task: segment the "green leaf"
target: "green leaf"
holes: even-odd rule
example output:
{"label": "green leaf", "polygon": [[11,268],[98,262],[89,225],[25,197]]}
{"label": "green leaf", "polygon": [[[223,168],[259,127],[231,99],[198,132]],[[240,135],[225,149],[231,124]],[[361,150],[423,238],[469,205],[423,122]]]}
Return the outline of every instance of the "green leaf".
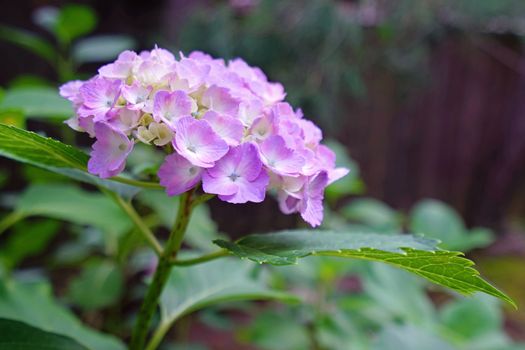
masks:
{"label": "green leaf", "polygon": [[367,233],[362,234],[315,230],[291,230],[267,234],[257,234],[247,236],[234,243],[220,240],[214,242],[219,246],[229,250],[234,254],[242,258],[247,258],[259,263],[268,263],[276,265],[284,265],[297,263],[297,259],[311,255],[319,255],[361,259],[384,262],[424,277],[432,282],[449,288],[463,294],[468,295],[480,291],[502,299],[515,306],[514,302],[506,295],[482,279],[477,271],[472,268],[473,262],[463,257],[461,253],[442,250],[438,249],[434,240],[408,235],[387,235]]}
{"label": "green leaf", "polygon": [[73,147],[60,142],[51,138],[46,138],[35,133],[11,126],[0,124],[0,155],[12,159],[25,163],[31,164],[38,167],[70,177],[79,181],[93,184],[97,186],[102,186],[123,196],[129,198],[135,195],[140,189],[133,186],[115,182],[110,180],[102,179],[87,173],[87,167],[88,155],[81,151]]}
{"label": "green leaf", "polygon": [[95,28],[97,20],[95,12],[89,7],[85,5],[73,4],[66,5],[60,10],[54,30],[57,37],[60,41],[67,44],[77,37],[90,33]]}
{"label": "green leaf", "polygon": [[353,201],[342,209],[342,213],[347,219],[364,224],[376,230],[383,232],[399,231],[401,228],[401,218],[399,214],[387,205],[373,198],[360,198]]}
{"label": "green leaf", "polygon": [[337,181],[327,187],[325,195],[330,199],[334,199],[335,200],[345,195],[354,194],[361,194],[364,190],[364,184],[359,175],[360,173],[359,166],[348,154],[347,150],[344,145],[334,140],[329,140],[324,143],[336,153],[336,167],[344,167],[350,170],[349,174]]}
{"label": "green leaf", "polygon": [[92,261],[86,265],[80,275],[73,279],[70,285],[68,295],[70,300],[84,309],[89,310],[101,308],[109,306],[116,302],[122,293],[123,287],[123,277],[121,272],[115,264],[109,261]]}
{"label": "green leaf", "polygon": [[161,297],[161,307],[162,323],[170,324],[183,315],[210,305],[228,301],[271,299],[277,299],[287,301],[297,301],[295,296],[267,288],[261,276],[255,277],[253,273],[254,265],[233,259],[222,259],[187,267],[173,269]]}
{"label": "green leaf", "polygon": [[22,112],[26,117],[35,118],[54,118],[65,119],[73,116],[73,110],[70,102],[60,96],[56,88],[40,86],[42,87],[20,87],[7,90],[2,101],[0,103],[0,109],[5,110],[16,110]]}
{"label": "green leaf", "polygon": [[28,50],[45,59],[54,66],[57,54],[54,47],[49,42],[35,34],[34,33],[11,27],[0,25],[0,39],[7,41]]}
{"label": "green leaf", "polygon": [[2,318],[0,318],[0,334],[2,335],[0,338],[0,350],[33,350],[37,349],[56,350],[88,350],[87,348],[81,345],[72,339],[64,336],[44,331],[21,322]]}
{"label": "green leaf", "polygon": [[27,188],[18,199],[14,209],[24,216],[43,216],[75,223],[81,225],[87,225],[94,226],[112,235],[118,236],[132,228],[131,223],[126,215],[118,205],[106,196],[99,193],[88,192],[70,184],[36,184]]}
{"label": "green leaf", "polygon": [[372,348],[372,350],[396,350],[400,349],[407,350],[419,350],[423,349],[428,350],[455,350],[455,347],[436,335],[425,329],[424,328],[412,325],[389,325],[382,330],[378,335]]}
{"label": "green leaf", "polygon": [[125,348],[121,341],[112,336],[100,333],[85,326],[75,317],[73,313],[53,299],[49,284],[45,283],[28,283],[24,284],[11,280],[0,280],[0,317],[16,320],[27,323],[28,325],[42,329],[44,331],[51,332],[70,337],[89,349],[120,350],[124,350]]}
{"label": "green leaf", "polygon": [[20,222],[14,227],[14,231],[0,247],[0,260],[5,267],[10,269],[18,265],[20,261],[30,256],[36,255],[46,248],[51,239],[58,233],[59,223],[53,220],[40,220],[32,223]]}
{"label": "green leaf", "polygon": [[76,63],[97,62],[104,62],[114,60],[122,51],[129,50],[133,50],[137,45],[136,41],[131,37],[124,35],[99,35],[80,40],[74,45],[72,55]]}
{"label": "green leaf", "polygon": [[476,228],[469,232],[466,228],[464,222],[455,210],[441,201],[427,199],[420,202],[412,209],[409,226],[412,232],[424,234],[429,237],[439,239],[442,243],[443,248],[454,250],[467,250],[488,245],[493,241],[493,235],[491,231],[487,229]]}

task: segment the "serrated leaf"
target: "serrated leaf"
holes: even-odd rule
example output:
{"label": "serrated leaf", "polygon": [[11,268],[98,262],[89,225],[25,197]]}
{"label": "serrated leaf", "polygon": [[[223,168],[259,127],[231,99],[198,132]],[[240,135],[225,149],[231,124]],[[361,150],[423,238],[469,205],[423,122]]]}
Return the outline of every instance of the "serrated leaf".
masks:
{"label": "serrated leaf", "polygon": [[58,334],[47,332],[37,328],[28,325],[22,322],[1,318],[0,319],[0,334],[2,335],[0,338],[0,349],[7,350],[33,350],[37,349],[56,350],[88,350],[87,348],[81,345],[72,339]]}
{"label": "serrated leaf", "polygon": [[440,250],[436,247],[437,241],[410,235],[387,235],[368,233],[360,234],[354,233],[350,234],[330,231],[310,230],[292,230],[266,234],[257,234],[247,236],[234,243],[220,240],[214,242],[219,246],[229,250],[234,254],[242,258],[247,258],[259,263],[268,263],[276,265],[296,264],[297,259],[311,255],[320,255],[362,259],[383,262],[406,270],[428,279],[432,282],[449,288],[463,294],[468,295],[478,292],[483,292],[501,299],[516,307],[514,302],[506,295],[482,279],[477,271],[472,267],[475,263],[463,257],[462,253]]}
{"label": "serrated leaf", "polygon": [[140,189],[136,187],[99,178],[88,173],[87,168],[88,155],[81,151],[73,147],[54,139],[41,136],[33,132],[2,124],[0,124],[0,155],[12,159],[29,164],[76,179],[76,180],[104,187],[121,195],[128,198],[133,197]]}
{"label": "serrated leaf", "polygon": [[65,98],[60,97],[56,88],[42,86],[38,87],[19,87],[7,90],[0,104],[0,109],[5,110],[14,110],[22,112],[26,117],[39,118],[54,118],[65,119],[71,117],[74,113],[70,103]]}
{"label": "serrated leaf", "polygon": [[270,289],[265,284],[261,275],[255,277],[253,273],[254,265],[230,258],[213,261],[188,267],[177,267],[173,269],[162,295],[160,304],[161,312],[161,323],[170,324],[183,315],[200,309],[204,307],[222,302],[245,300],[277,299],[287,301],[297,301],[296,297],[286,293]]}
{"label": "serrated leaf", "polygon": [[0,317],[16,320],[27,323],[28,325],[39,328],[45,331],[59,334],[70,337],[89,349],[120,350],[124,350],[125,346],[120,340],[112,336],[100,333],[81,324],[81,322],[75,317],[73,313],[53,299],[49,284],[45,283],[29,283],[25,284],[10,280],[0,280]]}

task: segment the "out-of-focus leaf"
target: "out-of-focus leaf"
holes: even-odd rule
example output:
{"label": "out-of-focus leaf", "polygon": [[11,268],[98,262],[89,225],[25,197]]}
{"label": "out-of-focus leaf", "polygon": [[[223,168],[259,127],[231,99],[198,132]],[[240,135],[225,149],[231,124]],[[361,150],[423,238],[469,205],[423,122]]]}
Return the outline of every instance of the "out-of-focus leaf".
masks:
{"label": "out-of-focus leaf", "polygon": [[242,342],[266,349],[294,350],[305,349],[309,349],[311,344],[307,330],[305,326],[298,322],[290,322],[292,315],[287,315],[282,312],[276,312],[266,311],[256,316],[255,320],[253,320],[249,327],[245,327],[238,332],[238,336]]}
{"label": "out-of-focus leaf", "polygon": [[50,118],[65,119],[73,116],[73,110],[70,102],[59,96],[57,89],[50,87],[41,87],[20,87],[7,90],[3,99],[0,103],[0,110],[17,110],[23,113],[26,117],[33,118]]}
{"label": "out-of-focus leaf", "polygon": [[87,348],[81,345],[71,338],[48,332],[42,330],[28,325],[22,322],[1,318],[0,319],[0,347],[1,350],[33,350],[37,349],[56,350],[88,350]]}
{"label": "out-of-focus leaf", "polygon": [[0,39],[4,40],[28,50],[45,59],[54,66],[57,54],[54,47],[46,40],[31,32],[2,25],[0,25]]}
{"label": "out-of-focus leaf", "polygon": [[95,28],[97,20],[95,12],[89,7],[85,5],[75,4],[68,4],[61,8],[57,18],[54,30],[57,37],[62,43],[68,43],[80,36],[90,33]]}
{"label": "out-of-focus leaf", "polygon": [[426,236],[435,238],[442,241],[442,247],[454,250],[467,250],[488,245],[493,241],[493,236],[491,231],[487,229],[474,229],[469,233],[461,217],[450,207],[444,203],[436,200],[423,200],[416,205],[412,210],[410,218],[410,229],[412,232],[425,234]]}
{"label": "out-of-focus leaf", "polygon": [[455,347],[445,341],[437,336],[422,328],[410,325],[391,325],[383,329],[378,336],[372,350],[397,350],[401,349],[406,350],[455,350]]}
{"label": "out-of-focus leaf", "polygon": [[70,337],[82,345],[90,349],[119,350],[124,350],[125,346],[121,341],[112,336],[100,333],[85,326],[67,309],[54,300],[52,296],[50,286],[46,283],[36,283],[25,284],[10,280],[2,280],[0,283],[0,317],[24,322],[31,326],[39,328],[44,331],[51,332]]}
{"label": "out-of-focus leaf", "polygon": [[36,75],[28,74],[19,75],[10,81],[8,85],[10,89],[24,88],[33,87],[52,87],[53,84],[44,78]]}
{"label": "out-of-focus leaf", "polygon": [[121,272],[115,264],[108,261],[92,261],[86,265],[79,276],[73,279],[69,287],[68,297],[75,304],[87,310],[102,308],[109,306],[116,302],[122,293],[123,285],[123,277]]}
{"label": "out-of-focus leaf", "polygon": [[228,301],[274,299],[289,301],[297,301],[296,297],[286,293],[270,289],[265,284],[261,276],[255,277],[253,273],[254,264],[233,259],[222,259],[187,267],[173,269],[161,297],[161,324],[171,324],[181,316],[210,305]]}
{"label": "out-of-focus leaf", "polygon": [[350,158],[346,149],[342,144],[334,140],[329,140],[325,142],[336,154],[336,166],[348,168],[351,171],[346,176],[327,187],[325,194],[328,199],[337,199],[345,195],[362,193],[364,189],[364,184],[360,177],[358,164]]}
{"label": "out-of-focus leaf", "polygon": [[487,333],[498,331],[502,324],[502,317],[498,304],[494,299],[488,298],[482,295],[476,295],[475,297],[451,302],[444,306],[440,313],[440,317],[444,325],[451,332],[459,336],[463,340],[471,339],[482,336]]}
{"label": "out-of-focus leaf", "polygon": [[39,184],[31,186],[23,192],[16,203],[15,210],[25,216],[43,216],[62,220],[82,225],[89,225],[97,227],[113,235],[118,236],[131,228],[131,222],[119,206],[107,197],[99,193],[88,192],[73,185],[65,184]]}
{"label": "out-of-focus leaf", "polygon": [[60,12],[58,8],[51,6],[41,6],[34,11],[32,16],[33,20],[36,24],[52,33],[54,33],[55,28],[57,24]]}
{"label": "out-of-focus leaf", "polygon": [[71,146],[64,144],[57,140],[41,136],[33,132],[2,124],[0,124],[0,155],[12,159],[25,163],[31,164],[75,179],[79,181],[85,182],[104,187],[125,197],[130,198],[141,190],[137,187],[128,185],[109,180],[99,178],[86,172],[87,166],[88,156],[83,152]]}
{"label": "out-of-focus leaf", "polygon": [[118,55],[120,53],[125,50],[132,50],[136,48],[137,44],[133,38],[125,35],[99,35],[80,40],[74,45],[72,55],[76,63],[99,62],[104,62],[114,60]]}
{"label": "out-of-focus leaf", "polygon": [[393,319],[397,319],[414,324],[427,326],[431,325],[436,321],[436,317],[432,303],[427,297],[425,293],[423,281],[419,280],[414,276],[404,271],[382,264],[373,263],[375,264],[367,264],[367,271],[361,275],[364,291],[368,297],[372,298],[372,304],[378,311],[382,318],[380,321],[387,323]]}
{"label": "out-of-focus leaf", "polygon": [[4,111],[0,111],[0,123],[3,124],[13,126],[19,128],[25,128],[26,123],[25,119],[24,114],[17,110],[2,110]]}
{"label": "out-of-focus leaf", "polygon": [[39,220],[41,221],[31,223],[21,222],[15,226],[14,232],[10,235],[0,248],[0,261],[9,269],[14,267],[25,258],[39,253],[46,248],[49,242],[55,235],[59,226],[58,222],[51,220]]}
{"label": "out-of-focus leaf", "polygon": [[238,257],[245,258],[261,263],[268,263],[276,265],[284,265],[296,263],[297,259],[311,255],[321,255],[361,259],[384,262],[424,277],[432,282],[449,288],[463,294],[468,295],[480,291],[501,299],[515,306],[514,302],[505,294],[482,279],[473,267],[473,262],[461,256],[461,253],[442,250],[438,250],[434,240],[409,235],[355,234],[328,231],[298,230],[291,230],[267,234],[256,234],[247,236],[234,243],[220,240],[214,242],[219,246],[229,250]]}
{"label": "out-of-focus leaf", "polygon": [[384,203],[372,198],[361,198],[352,201],[340,211],[348,219],[368,226],[376,231],[385,232],[390,232],[399,231],[401,228],[401,218],[399,214]]}

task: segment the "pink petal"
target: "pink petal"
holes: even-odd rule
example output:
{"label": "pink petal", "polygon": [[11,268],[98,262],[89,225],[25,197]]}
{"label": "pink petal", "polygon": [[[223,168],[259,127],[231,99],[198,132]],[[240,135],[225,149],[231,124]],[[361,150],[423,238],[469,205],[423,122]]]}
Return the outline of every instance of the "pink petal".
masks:
{"label": "pink petal", "polygon": [[202,119],[206,120],[210,124],[213,129],[227,144],[231,146],[235,146],[239,144],[243,136],[244,130],[242,123],[238,120],[232,117],[225,115],[221,115],[213,111],[209,111],[204,114]]}
{"label": "pink petal", "polygon": [[216,161],[223,157],[227,153],[229,148],[225,141],[223,140],[214,132],[209,123],[203,120],[197,120],[191,117],[183,117],[177,121],[175,126],[176,132],[174,146],[178,153],[195,165],[206,168],[213,167]]}
{"label": "pink petal", "polygon": [[171,196],[183,193],[194,187],[200,180],[202,175],[202,168],[196,167],[185,159],[176,153],[173,153],[165,158],[164,162],[159,169],[158,174],[160,180],[160,184],[166,188],[166,193]]}
{"label": "pink petal", "polygon": [[280,136],[276,135],[272,135],[262,142],[260,146],[260,152],[262,160],[266,166],[276,173],[282,175],[294,175],[299,174],[304,164],[304,158],[298,155],[292,150],[286,147],[285,140]]}
{"label": "pink petal", "polygon": [[211,176],[209,170],[206,170],[203,174],[202,180],[203,184],[203,191],[206,193],[212,194],[227,195],[231,195],[235,194],[238,190],[238,184],[230,180],[227,176],[223,176],[215,177]]}
{"label": "pink petal", "polygon": [[88,169],[90,173],[98,175],[102,178],[106,178],[114,176],[121,172],[124,168],[126,159],[133,147],[133,142],[129,140],[127,136],[121,132],[114,129],[105,123],[95,123],[94,129],[97,140],[92,147],[91,157],[88,163]]}
{"label": "pink petal", "polygon": [[170,92],[166,91],[160,91],[155,94],[153,110],[153,116],[157,122],[163,121],[170,125],[176,120],[182,117],[188,116],[191,114],[192,104],[191,98],[184,92],[179,90],[179,91]]}
{"label": "pink petal", "polygon": [[238,108],[239,102],[231,96],[227,89],[213,85],[206,90],[202,96],[202,104],[209,109],[219,113],[233,116],[237,115]]}

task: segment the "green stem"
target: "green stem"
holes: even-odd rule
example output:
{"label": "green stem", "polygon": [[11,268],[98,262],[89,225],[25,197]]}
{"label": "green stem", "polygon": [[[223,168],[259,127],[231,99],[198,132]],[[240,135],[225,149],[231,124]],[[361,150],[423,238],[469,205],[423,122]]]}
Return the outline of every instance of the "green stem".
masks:
{"label": "green stem", "polygon": [[14,211],[4,217],[0,221],[0,235],[5,231],[18,222],[22,220],[26,217],[26,215],[22,213],[17,211]]}
{"label": "green stem", "polygon": [[118,177],[114,177],[110,178],[110,180],[138,187],[152,189],[165,189],[160,184],[153,182],[142,181],[116,176]]}
{"label": "green stem", "polygon": [[171,322],[162,322],[157,328],[154,333],[152,337],[148,343],[145,349],[146,350],[155,350],[160,344],[165,335],[168,331],[172,325]]}
{"label": "green stem", "polygon": [[227,256],[230,254],[228,250],[223,249],[221,250],[194,258],[181,260],[173,260],[172,259],[171,264],[177,266],[188,266],[198,264],[216,259]]}
{"label": "green stem", "polygon": [[193,190],[183,194],[180,198],[180,204],[175,223],[165,246],[164,250],[159,259],[158,265],[138,315],[133,332],[130,346],[130,350],[142,350],[144,347],[150,324],[156,309],[163,289],[169,277],[172,266],[171,262],[176,256],[181,246],[184,235],[191,215]]}
{"label": "green stem", "polygon": [[163,250],[161,245],[147,225],[144,222],[135,210],[131,204],[115,193],[110,191],[103,188],[100,188],[102,192],[103,192],[113,199],[130,218],[148,243],[158,256],[162,255]]}

